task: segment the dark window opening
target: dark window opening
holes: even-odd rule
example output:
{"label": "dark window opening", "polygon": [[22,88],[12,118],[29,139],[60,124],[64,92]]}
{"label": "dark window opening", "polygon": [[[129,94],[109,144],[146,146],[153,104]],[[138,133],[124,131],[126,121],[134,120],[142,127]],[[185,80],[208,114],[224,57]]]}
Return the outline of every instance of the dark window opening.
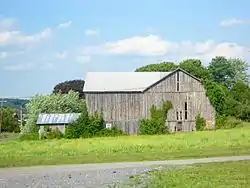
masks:
{"label": "dark window opening", "polygon": [[177,82],[177,91],[179,91],[179,82]]}
{"label": "dark window opening", "polygon": [[187,106],[187,102],[185,102],[185,115],[184,113],[185,118],[184,116],[185,120],[187,120],[188,112],[187,113],[188,107]]}
{"label": "dark window opening", "polygon": [[176,75],[177,79],[176,77],[176,90],[179,91],[180,87],[179,89],[180,86],[179,85],[180,79],[179,70]]}
{"label": "dark window opening", "polygon": [[177,120],[179,120],[179,114],[177,110],[176,115]]}
{"label": "dark window opening", "polygon": [[180,120],[182,120],[182,111],[180,111]]}

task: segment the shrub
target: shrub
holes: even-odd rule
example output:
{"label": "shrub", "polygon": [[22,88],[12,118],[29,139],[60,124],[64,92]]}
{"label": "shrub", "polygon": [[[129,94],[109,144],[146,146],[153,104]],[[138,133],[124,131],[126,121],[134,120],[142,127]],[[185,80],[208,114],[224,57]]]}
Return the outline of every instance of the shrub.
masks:
{"label": "shrub", "polygon": [[82,137],[85,138],[95,137],[95,136],[99,135],[100,131],[104,130],[105,129],[104,126],[104,121],[102,113],[100,113],[100,114],[96,112],[94,115],[89,117],[89,123],[85,125],[85,126],[83,130]]}
{"label": "shrub", "polygon": [[172,105],[170,101],[164,101],[161,108],[155,108],[157,107],[153,105],[150,110],[151,113],[151,117],[148,119],[144,119],[140,120],[139,133],[144,135],[163,134],[167,133],[168,131],[166,126],[165,123],[167,119],[167,115],[168,111],[172,108]]}
{"label": "shrub", "polygon": [[39,140],[39,136],[38,132],[32,132],[34,133],[21,134],[19,138],[21,141],[28,140]]}
{"label": "shrub", "polygon": [[57,129],[55,131],[54,129],[50,131],[45,134],[44,137],[46,139],[60,139],[64,137],[63,133],[61,133],[61,131]]}
{"label": "shrub", "polygon": [[113,125],[111,129],[107,129],[105,128],[100,131],[98,136],[111,137],[121,136],[125,135],[123,131],[119,129],[114,125]]}
{"label": "shrub", "polygon": [[195,119],[196,129],[198,131],[203,131],[205,129],[206,125],[206,123],[203,117],[202,118],[200,114],[198,114]]}
{"label": "shrub", "polygon": [[243,126],[243,122],[242,121],[235,118],[236,117],[228,116],[217,116],[216,119],[216,129],[229,129]]}

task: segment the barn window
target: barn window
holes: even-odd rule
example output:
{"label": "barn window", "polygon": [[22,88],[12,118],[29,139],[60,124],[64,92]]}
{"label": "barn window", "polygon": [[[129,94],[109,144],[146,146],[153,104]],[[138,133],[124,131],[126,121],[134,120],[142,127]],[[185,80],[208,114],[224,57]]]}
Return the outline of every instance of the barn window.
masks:
{"label": "barn window", "polygon": [[187,108],[187,102],[185,102],[185,113],[184,117],[185,115],[185,120],[187,120],[187,113],[188,115]]}
{"label": "barn window", "polygon": [[180,79],[179,70],[176,75],[177,76],[176,83],[176,90],[179,91],[179,85]]}

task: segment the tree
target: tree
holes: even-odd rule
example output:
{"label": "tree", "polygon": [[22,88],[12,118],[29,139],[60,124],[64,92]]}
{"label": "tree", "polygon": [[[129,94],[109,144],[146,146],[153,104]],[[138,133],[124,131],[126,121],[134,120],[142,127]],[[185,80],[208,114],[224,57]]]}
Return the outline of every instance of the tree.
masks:
{"label": "tree", "polygon": [[34,132],[35,131],[37,132],[38,127],[37,129],[36,123],[39,113],[80,113],[82,110],[84,102],[83,99],[80,99],[78,93],[71,91],[70,90],[68,94],[62,94],[60,93],[41,96],[38,95],[31,99],[29,103],[27,104],[28,118],[26,124],[21,130],[21,134],[25,134]]}
{"label": "tree", "polygon": [[176,63],[170,62],[161,62],[163,63],[155,64],[148,64],[150,65],[143,66],[135,70],[135,72],[170,72],[178,68],[178,65],[174,64]]}
{"label": "tree", "polygon": [[249,86],[242,82],[237,82],[230,91],[227,98],[226,103],[226,113],[224,114],[228,115],[233,116],[239,119],[246,121],[250,121],[250,106],[249,108],[250,102],[250,90]]}
{"label": "tree", "polygon": [[208,68],[211,74],[214,81],[223,85],[230,89],[234,86],[235,83],[240,81],[246,83],[248,83],[248,79],[247,70],[248,67],[247,62],[237,58],[232,59],[225,59],[227,58],[220,56],[216,56],[218,57],[213,58]]}
{"label": "tree", "polygon": [[203,66],[201,61],[198,59],[187,59],[185,60],[181,62],[180,61],[179,67],[196,77],[204,80],[209,79],[209,80],[211,79],[211,75],[206,67]]}
{"label": "tree", "polygon": [[1,130],[4,132],[20,132],[20,128],[18,124],[18,120],[16,116],[16,111],[14,109],[10,108],[2,108],[4,109],[0,109],[1,110],[3,111],[3,122]]}
{"label": "tree", "polygon": [[84,80],[72,80],[68,81],[62,82],[56,85],[53,90],[53,93],[57,93],[61,92],[62,94],[66,94],[70,91],[72,90],[73,91],[78,92],[80,97],[83,98],[84,98],[83,89],[85,82]]}
{"label": "tree", "polygon": [[233,70],[233,76],[234,74],[233,82],[234,84],[238,82],[243,82],[244,84],[248,84],[249,82],[249,76],[247,72],[248,67],[248,63],[245,61],[241,59],[237,58],[232,58],[227,61],[229,61],[231,66]]}
{"label": "tree", "polygon": [[178,65],[172,62],[164,62],[157,64],[150,64],[136,69],[136,72],[169,72],[173,71],[179,67],[193,75],[199,78],[204,79],[211,79],[211,75],[207,69],[202,64],[200,60],[196,59],[187,59],[183,61]]}

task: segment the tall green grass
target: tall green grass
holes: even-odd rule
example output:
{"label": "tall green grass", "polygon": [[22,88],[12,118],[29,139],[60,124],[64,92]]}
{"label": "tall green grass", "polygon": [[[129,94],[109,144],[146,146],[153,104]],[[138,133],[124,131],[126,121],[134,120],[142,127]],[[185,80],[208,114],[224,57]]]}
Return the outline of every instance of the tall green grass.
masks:
{"label": "tall green grass", "polygon": [[[183,188],[187,187],[198,188],[211,188],[215,187],[226,188],[245,188],[250,187],[250,161],[238,161],[236,162],[228,162],[218,163],[202,164],[186,167],[179,169],[170,169],[157,171],[153,172],[149,175],[148,180],[143,182],[144,184],[143,188],[159,188],[174,187]],[[140,178],[139,180],[136,183],[140,182]]]}
{"label": "tall green grass", "polygon": [[4,142],[0,142],[0,149],[1,153],[0,158],[0,167],[18,166],[41,165],[81,163],[128,161],[159,160],[185,158],[190,158],[216,156],[248,154],[249,153],[250,139],[250,127],[244,126],[246,127],[227,130],[208,131],[200,132],[182,133],[170,135],[137,136],[108,137],[87,139],[65,140],[67,139],[55,140],[27,141],[20,141],[16,140]]}

